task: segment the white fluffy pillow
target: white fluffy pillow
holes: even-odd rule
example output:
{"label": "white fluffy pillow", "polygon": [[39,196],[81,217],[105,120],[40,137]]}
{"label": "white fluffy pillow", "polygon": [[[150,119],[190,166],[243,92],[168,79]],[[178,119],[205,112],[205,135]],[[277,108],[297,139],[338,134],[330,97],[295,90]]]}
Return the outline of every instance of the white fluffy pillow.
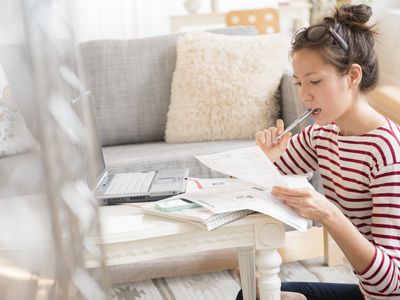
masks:
{"label": "white fluffy pillow", "polygon": [[23,118],[15,102],[13,101],[10,87],[7,78],[0,64],[0,158],[6,156],[12,155],[31,150],[39,146],[29,131]]}
{"label": "white fluffy pillow", "polygon": [[165,137],[167,142],[190,142],[229,139],[237,139],[254,138],[255,132],[268,127],[275,123],[279,110],[279,106],[274,96],[279,84],[284,70],[288,64],[288,57],[289,43],[287,38],[279,34],[251,36],[230,36],[201,32],[187,34],[179,39],[177,47],[177,60],[171,90],[171,100],[168,113]]}

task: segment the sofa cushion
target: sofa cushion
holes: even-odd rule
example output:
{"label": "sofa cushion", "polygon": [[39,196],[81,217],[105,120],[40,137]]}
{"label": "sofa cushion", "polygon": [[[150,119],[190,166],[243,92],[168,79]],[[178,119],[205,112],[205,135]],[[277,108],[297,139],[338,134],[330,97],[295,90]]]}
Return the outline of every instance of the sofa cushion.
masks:
{"label": "sofa cushion", "polygon": [[43,155],[42,151],[39,149],[35,149],[32,151],[26,152],[11,156],[0,158],[0,199],[4,199],[24,195],[46,193],[46,177],[44,168]]}
{"label": "sofa cushion", "polygon": [[242,148],[251,146],[255,144],[254,139],[251,140],[231,140],[207,142],[176,144],[169,144],[164,142],[160,142],[104,147],[103,150],[105,161],[108,168],[113,171],[121,171],[128,170],[137,171],[153,169],[170,168],[190,168],[190,177],[223,177],[227,176],[211,170],[196,159],[193,155],[198,155],[207,154]]}
{"label": "sofa cushion", "polygon": [[256,132],[274,125],[278,116],[279,108],[275,94],[284,70],[288,65],[289,39],[281,34],[276,34],[252,36],[227,36],[204,32],[187,33],[179,39],[177,49],[177,61],[172,83],[171,94],[171,100],[167,118],[166,137],[166,142],[189,142],[232,139],[245,139],[253,138]]}
{"label": "sofa cushion", "polygon": [[17,105],[13,99],[10,85],[1,65],[0,66],[0,158],[3,157],[17,154],[29,151],[39,146],[38,144],[27,127],[24,119]]}
{"label": "sofa cushion", "polygon": [[[281,109],[281,113],[280,118],[282,118],[285,123],[285,128],[289,125],[303,113],[305,109],[302,101],[297,99],[296,90],[293,83],[293,79],[291,71],[286,71],[283,75],[281,79],[278,99],[279,99],[279,104]],[[310,118],[301,123],[296,127],[291,130],[293,135],[303,129],[310,124]]]}
{"label": "sofa cushion", "polygon": [[40,135],[39,130],[39,119],[37,116],[36,101],[34,101],[34,96],[35,92],[34,87],[34,73],[32,67],[30,54],[28,45],[24,43],[13,43],[9,44],[5,43],[0,45],[0,61],[9,82],[13,95],[13,99],[18,107],[33,137],[39,140]]}
{"label": "sofa cushion", "polygon": [[[178,35],[167,35],[169,36],[154,37],[131,40],[99,40],[82,43],[80,47],[87,86],[92,92],[98,126],[103,146],[156,141],[163,141],[170,96],[171,83],[176,60],[176,44]],[[258,33],[254,27],[231,27],[212,31],[229,35],[254,35]]]}

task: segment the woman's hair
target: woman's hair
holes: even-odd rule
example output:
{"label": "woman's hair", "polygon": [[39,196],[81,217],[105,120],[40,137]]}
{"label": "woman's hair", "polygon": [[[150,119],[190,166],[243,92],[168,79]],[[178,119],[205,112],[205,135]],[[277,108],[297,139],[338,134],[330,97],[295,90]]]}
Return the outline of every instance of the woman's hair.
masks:
{"label": "woman's hair", "polygon": [[364,92],[374,88],[377,85],[379,77],[378,62],[376,52],[374,48],[376,31],[373,30],[374,25],[370,26],[366,24],[369,20],[372,13],[371,7],[363,4],[359,5],[345,5],[335,9],[333,13],[325,17],[313,26],[320,25],[330,27],[343,38],[348,45],[347,51],[342,47],[332,35],[327,30],[325,34],[330,38],[321,38],[317,40],[310,40],[307,35],[307,29],[300,31],[294,36],[292,44],[291,55],[302,49],[307,48],[317,51],[325,62],[332,65],[343,75],[347,73],[352,64],[356,63],[360,65],[362,69],[362,79],[359,86],[360,91]]}

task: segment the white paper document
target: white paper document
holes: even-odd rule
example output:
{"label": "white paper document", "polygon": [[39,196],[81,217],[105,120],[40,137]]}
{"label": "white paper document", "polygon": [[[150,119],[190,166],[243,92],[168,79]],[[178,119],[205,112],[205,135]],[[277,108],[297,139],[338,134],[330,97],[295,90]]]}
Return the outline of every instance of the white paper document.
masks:
{"label": "white paper document", "polygon": [[230,185],[243,182],[242,180],[235,178],[229,178],[225,177],[221,178],[203,178],[189,177],[188,180],[187,185],[186,192],[191,192],[196,191],[201,189],[219,187],[219,186]]}
{"label": "white paper document", "polygon": [[[270,216],[279,220],[287,224],[300,231],[305,231],[307,228],[307,220],[299,215],[290,207],[282,203],[282,201],[272,196],[269,191],[264,190],[257,186],[252,185],[246,182],[247,183],[228,185],[205,189],[200,190],[179,195],[173,197],[187,199],[204,207],[215,213],[219,213],[247,209],[253,210]],[[298,182],[303,179],[306,186],[307,182],[306,177],[300,177],[293,180]],[[288,182],[292,179],[287,178]]]}
{"label": "white paper document", "polygon": [[246,209],[254,210],[271,216],[293,227],[298,230],[303,231],[307,230],[307,220],[299,215],[290,207],[286,205],[280,200],[272,196],[270,192],[273,186],[303,187],[314,188],[307,180],[305,176],[283,176],[266,156],[258,146],[254,146],[215,154],[197,156],[195,157],[210,168],[217,171],[246,181],[246,183],[233,185],[227,185],[180,195],[181,198],[186,198],[203,206],[217,213],[231,210]]}
{"label": "white paper document", "polygon": [[197,159],[210,168],[217,171],[258,185],[269,190],[275,185],[288,186],[283,176],[279,172],[272,162],[271,162],[257,145],[253,147],[248,147],[230,151],[206,155],[195,156]]}

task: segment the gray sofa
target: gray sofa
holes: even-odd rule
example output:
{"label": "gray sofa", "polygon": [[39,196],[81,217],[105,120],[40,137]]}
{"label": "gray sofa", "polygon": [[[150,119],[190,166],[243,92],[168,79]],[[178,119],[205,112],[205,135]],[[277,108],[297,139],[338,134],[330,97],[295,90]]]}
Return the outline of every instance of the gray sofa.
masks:
{"label": "gray sofa", "polygon": [[[207,168],[195,159],[194,155],[206,154],[254,145],[254,140],[226,140],[206,142],[173,144],[164,142],[164,134],[170,97],[170,90],[176,59],[176,45],[179,34],[132,40],[105,40],[85,42],[79,45],[85,78],[88,87],[92,92],[97,121],[102,141],[106,163],[111,170],[140,170],[164,168],[189,168],[191,177],[217,177],[222,175]],[[14,96],[33,135],[39,137],[38,122],[32,97],[34,89],[28,49],[24,45],[16,44],[0,46],[0,60],[10,82]],[[304,109],[296,98],[290,74],[283,74],[279,89],[276,94],[279,100],[281,116],[287,124],[294,120]],[[231,27],[212,31],[216,33],[232,35],[254,35],[258,34],[254,27]],[[14,158],[1,160],[5,174],[9,174],[8,161],[19,162]],[[33,188],[40,179],[29,184]]]}
{"label": "gray sofa", "polygon": [[[80,45],[80,49],[87,86],[92,92],[98,126],[102,140],[106,165],[113,170],[141,170],[163,168],[179,168],[186,167],[190,169],[190,176],[197,177],[214,177],[222,175],[207,168],[197,161],[193,156],[197,155],[229,150],[254,145],[254,140],[227,140],[193,143],[173,144],[164,142],[164,134],[170,97],[170,90],[176,59],[176,44],[178,35],[163,36],[132,40],[106,40],[85,42]],[[302,112],[301,106],[296,99],[290,74],[285,74],[282,78],[278,94],[282,117],[287,125]],[[254,27],[231,27],[213,31],[216,33],[232,35],[254,35],[258,34]]]}

